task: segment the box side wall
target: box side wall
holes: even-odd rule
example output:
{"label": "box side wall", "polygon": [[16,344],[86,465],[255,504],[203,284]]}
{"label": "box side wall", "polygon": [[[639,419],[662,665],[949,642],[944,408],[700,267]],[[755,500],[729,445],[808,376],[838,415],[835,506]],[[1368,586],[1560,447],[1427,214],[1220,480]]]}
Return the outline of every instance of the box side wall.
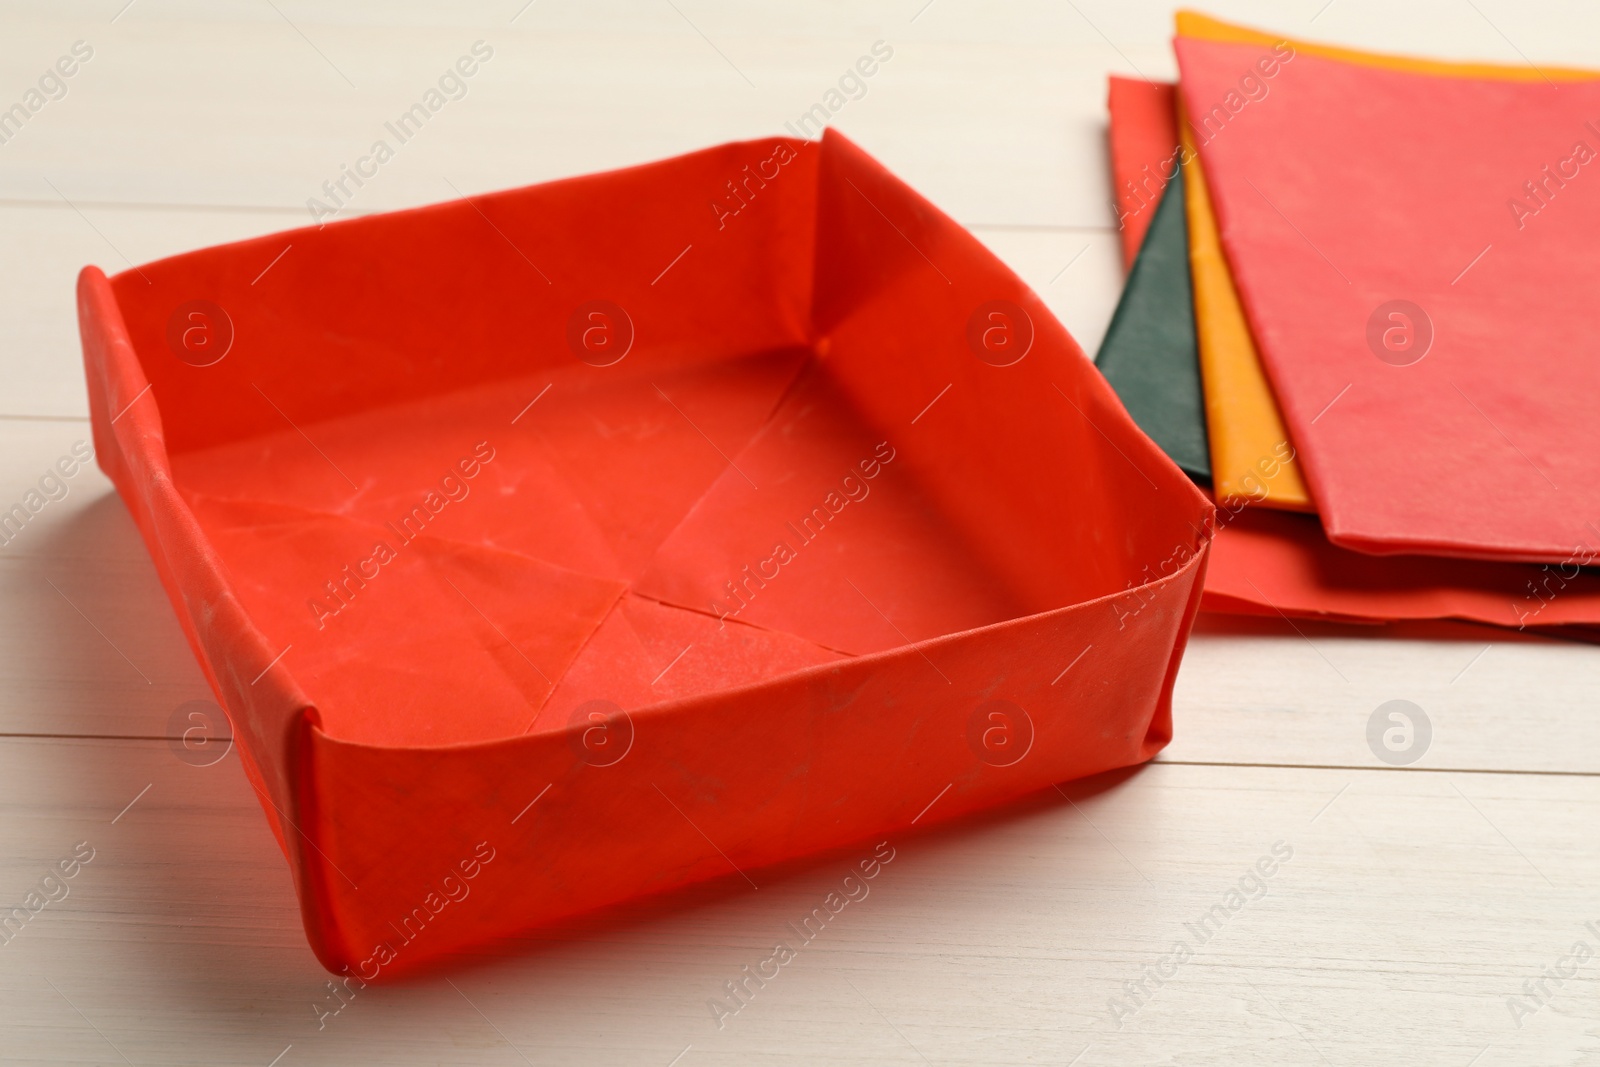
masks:
{"label": "box side wall", "polygon": [[1105,600],[791,676],[778,682],[636,713],[629,721],[626,756],[600,766],[572,735],[546,735],[446,750],[384,750],[313,735],[311,781],[325,814],[314,832],[320,851],[361,886],[358,892],[331,878],[333,925],[353,954],[337,963],[370,980],[416,970],[467,947],[611,904],[717,877],[761,883],[763,866],[859,841],[901,841],[912,829],[1011,800],[1057,782],[1134,764],[1154,753],[1167,734],[1172,671],[1200,589],[1201,566],[1195,560],[1153,586],[1139,612],[1121,617]]}
{"label": "box side wall", "polygon": [[814,317],[825,362],[865,419],[877,426],[972,546],[975,559],[1006,583],[1025,612],[1043,611],[1147,584],[1196,551],[1209,530],[1211,504],[1137,426],[1068,333],[1026,285],[973,237],[842,136],[828,132],[819,179]]}
{"label": "box side wall", "polygon": [[173,257],[122,274],[111,280],[144,372],[163,397],[168,447],[174,454],[300,426],[561,366],[581,366],[579,349],[595,302],[608,302],[604,326],[631,337],[627,370],[639,373],[806,343],[815,153],[789,137],[723,145],[663,162],[271,235]]}
{"label": "box side wall", "polygon": [[317,922],[326,909],[307,893],[304,837],[296,831],[295,746],[309,712],[308,704],[281,665],[281,656],[262,639],[232,593],[225,571],[171,480],[161,418],[152,385],[145,379],[124,327],[120,310],[104,273],[91,266],[79,275],[78,310],[97,459],[135,520],[188,641],[217,698],[227,712],[243,766],[294,874],[308,931],[315,949],[322,943]]}

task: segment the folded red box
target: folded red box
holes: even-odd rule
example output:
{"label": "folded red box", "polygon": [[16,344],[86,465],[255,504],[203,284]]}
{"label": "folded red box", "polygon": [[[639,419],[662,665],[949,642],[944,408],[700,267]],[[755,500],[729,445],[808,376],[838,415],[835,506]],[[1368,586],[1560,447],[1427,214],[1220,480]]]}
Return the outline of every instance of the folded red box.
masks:
{"label": "folded red box", "polygon": [[819,143],[782,139],[724,145],[659,163],[245,241],[79,281],[80,315],[98,455],[138,523],[193,648],[231,718],[244,764],[293,870],[309,940],[326,967],[370,980],[563,916],[969,812],[1057,782],[1149,759],[1170,737],[1170,689],[1201,591],[1212,507],[1136,428],[1063,327],[981,244],[845,139],[831,132]]}

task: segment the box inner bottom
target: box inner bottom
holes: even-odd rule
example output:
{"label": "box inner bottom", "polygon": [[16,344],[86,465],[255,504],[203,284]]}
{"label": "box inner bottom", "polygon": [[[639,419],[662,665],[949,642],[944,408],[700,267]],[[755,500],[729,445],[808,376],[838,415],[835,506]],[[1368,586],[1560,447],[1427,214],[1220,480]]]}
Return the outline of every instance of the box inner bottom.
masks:
{"label": "box inner bottom", "polygon": [[325,730],[346,740],[388,745],[443,745],[563,729],[593,700],[630,710],[764,680],[800,669],[1013,618],[1027,610],[941,514],[900,455],[905,442],[865,424],[808,348],[766,352],[663,372],[643,365],[563,368],[383,409],[296,426],[284,408],[282,432],[172,457],[176,482],[221,559],[242,604],[321,715]]}

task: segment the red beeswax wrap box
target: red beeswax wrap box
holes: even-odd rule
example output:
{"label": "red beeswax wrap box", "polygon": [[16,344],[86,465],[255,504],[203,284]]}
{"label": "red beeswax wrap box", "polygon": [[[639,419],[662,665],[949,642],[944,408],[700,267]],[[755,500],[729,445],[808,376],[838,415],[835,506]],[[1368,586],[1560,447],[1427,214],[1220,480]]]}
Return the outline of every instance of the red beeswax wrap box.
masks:
{"label": "red beeswax wrap box", "polygon": [[969,812],[1065,780],[1147,760],[1170,738],[1169,693],[1202,586],[1210,504],[1135,427],[1091,364],[1039,300],[977,241],[841,136],[732,143],[654,164],[240,242],[79,281],[80,316],[98,457],[138,523],[194,650],[230,717],[245,767],[293,870],[310,944],[326,966],[374,978],[564,916]]}

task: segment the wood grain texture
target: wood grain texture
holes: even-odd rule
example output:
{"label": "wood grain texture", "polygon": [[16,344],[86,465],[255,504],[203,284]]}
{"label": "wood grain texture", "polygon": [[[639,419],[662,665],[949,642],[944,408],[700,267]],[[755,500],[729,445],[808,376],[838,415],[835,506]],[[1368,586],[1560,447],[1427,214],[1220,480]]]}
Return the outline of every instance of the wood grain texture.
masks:
{"label": "wood grain texture", "polygon": [[[1069,786],[982,818],[905,835],[879,879],[719,1028],[710,1003],[839,883],[850,851],[707,887],[528,936],[439,976],[363,991],[318,1028],[326,978],[306,948],[286,867],[234,754],[203,768],[179,741],[175,711],[209,695],[127,514],[98,470],[82,470],[0,550],[0,910],[16,906],[82,841],[96,851],[67,889],[0,946],[0,1062],[26,1064],[675,1064],[1345,1064],[1550,1065],[1600,1061],[1599,961],[1584,962],[1539,1005],[1525,991],[1583,940],[1600,954],[1594,825],[1600,810],[1599,648],[1457,624],[1366,628],[1203,617],[1178,678],[1175,742],[1147,769]],[[1032,286],[1092,353],[1121,288],[1103,139],[1106,73],[1172,77],[1170,9],[1151,3],[925,0],[746,5],[724,0],[315,4],[184,0],[18,0],[0,14],[0,106],[8,106],[77,39],[96,54],[0,155],[0,508],[21,500],[88,431],[71,289],[80,266],[126,264],[309,222],[305,203],[477,38],[494,43],[496,58],[351,203],[351,211],[383,210],[657,158],[719,141],[780,132],[878,38],[896,52],[835,124],[973,231]],[[1577,4],[1260,2],[1213,4],[1215,15],[1347,45],[1465,58],[1600,67],[1594,12]],[[1386,768],[1367,747],[1367,718],[1390,699],[1413,700],[1433,723],[1432,746],[1412,767]],[[1257,891],[1249,874],[1278,841],[1294,852]],[[1209,913],[1217,930],[1202,943],[1192,927]]]}
{"label": "wood grain texture", "polygon": [[[285,868],[233,757],[206,769],[185,765],[164,742],[11,740],[0,745],[4,891],[18,898],[80,840],[96,849],[60,903],[47,906],[0,950],[9,1053],[27,1049],[27,1062],[111,1062],[113,1046],[134,1063],[264,1063],[292,1043],[294,1062],[516,1063],[515,1046],[534,1063],[666,1062],[690,1045],[688,1063],[803,1062],[1067,1063],[1088,1045],[1080,1064],[1466,1062],[1489,1045],[1493,1063],[1569,1063],[1596,1051],[1597,1012],[1585,970],[1517,1028],[1505,1001],[1590,934],[1597,863],[1589,830],[1600,811],[1596,777],[1166,766],[1077,784],[983,818],[895,838],[895,860],[808,945],[791,932],[858,858],[849,850],[757,876],[758,892],[739,879],[525,939],[445,974],[395,987],[361,989],[337,1016],[319,1018],[325,978],[302,941]],[[798,956],[721,1023],[708,1004],[781,940]],[[1138,1000],[1126,990],[1149,966],[1169,973]],[[1269,876],[1251,875],[1277,845],[1279,860]],[[1191,958],[1162,962],[1183,941]]]}

